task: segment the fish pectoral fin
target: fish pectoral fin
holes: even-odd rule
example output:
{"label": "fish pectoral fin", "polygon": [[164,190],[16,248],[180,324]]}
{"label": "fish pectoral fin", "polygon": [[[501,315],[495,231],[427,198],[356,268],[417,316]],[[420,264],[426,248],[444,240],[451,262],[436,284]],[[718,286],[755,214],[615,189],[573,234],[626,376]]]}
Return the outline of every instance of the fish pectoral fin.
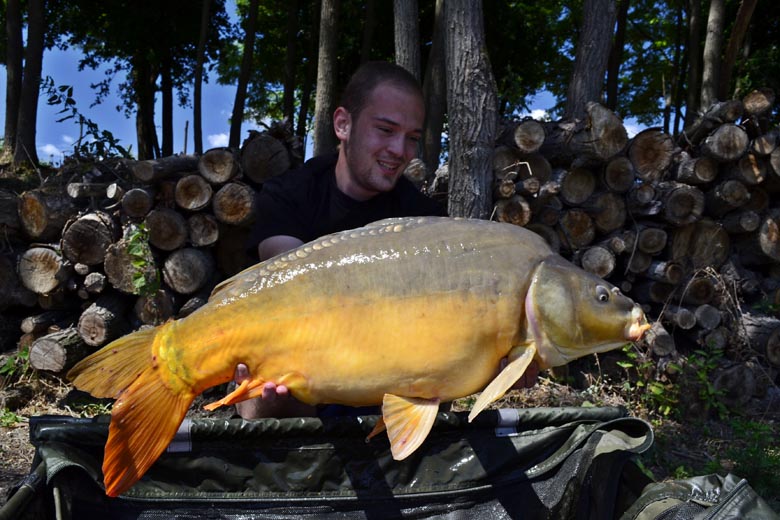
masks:
{"label": "fish pectoral fin", "polygon": [[395,460],[403,460],[416,450],[426,438],[432,427],[438,412],[440,400],[408,397],[401,397],[385,393],[382,408],[383,422],[387,429],[390,442],[392,455]]}
{"label": "fish pectoral fin", "polygon": [[265,380],[259,379],[252,379],[250,378],[243,381],[231,392],[221,399],[217,401],[204,405],[203,408],[209,411],[212,411],[221,406],[231,405],[252,398],[261,397]]}
{"label": "fish pectoral fin", "polygon": [[533,345],[526,347],[516,347],[510,354],[510,358],[514,357],[516,351],[519,355],[508,364],[490,383],[482,392],[475,403],[468,417],[469,423],[483,410],[491,403],[503,396],[523,374],[534,358],[536,353],[536,349]]}

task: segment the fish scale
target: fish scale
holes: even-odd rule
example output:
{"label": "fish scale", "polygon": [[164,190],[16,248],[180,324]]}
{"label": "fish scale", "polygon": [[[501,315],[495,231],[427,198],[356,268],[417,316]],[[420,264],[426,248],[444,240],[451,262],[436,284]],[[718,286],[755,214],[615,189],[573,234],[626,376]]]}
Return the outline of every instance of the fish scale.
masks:
{"label": "fish scale", "polygon": [[[293,396],[308,404],[382,405],[382,418],[372,437],[386,426],[392,455],[399,460],[409,456],[426,438],[441,402],[482,391],[472,411],[471,418],[510,389],[533,360],[543,369],[592,353],[613,349],[638,338],[649,327],[640,308],[603,280],[572,265],[553,252],[541,237],[521,227],[480,220],[429,217],[385,220],[357,229],[330,235],[252,267],[217,286],[207,304],[185,318],[121,338],[76,365],[68,375],[77,387],[100,396],[120,396],[113,409],[103,468],[107,495],[116,496],[132,486],[166,447],[195,396],[206,389],[232,379],[236,363],[247,364],[251,378],[208,409],[260,396],[265,381],[286,385]],[[496,376],[500,360],[506,356],[510,364]],[[112,378],[101,377],[108,370]]]}

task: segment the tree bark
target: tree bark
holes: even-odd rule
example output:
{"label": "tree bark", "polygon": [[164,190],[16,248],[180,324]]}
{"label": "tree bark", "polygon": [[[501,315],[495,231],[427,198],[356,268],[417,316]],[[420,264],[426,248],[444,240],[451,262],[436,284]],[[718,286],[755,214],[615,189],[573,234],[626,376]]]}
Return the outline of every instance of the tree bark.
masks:
{"label": "tree bark", "polygon": [[297,33],[299,29],[298,16],[299,8],[299,0],[289,0],[287,3],[287,46],[285,62],[284,85],[282,106],[283,108],[283,119],[287,121],[291,128],[294,122],[295,100],[296,72],[297,58]]}
{"label": "tree bark", "polygon": [[23,67],[23,45],[22,18],[20,0],[7,0],[6,5],[6,86],[4,139],[2,152],[0,152],[0,162],[7,162],[12,158],[16,139],[20,101],[22,89]]}
{"label": "tree bark", "polygon": [[640,179],[648,181],[657,181],[662,179],[672,161],[675,145],[671,136],[667,133],[656,128],[649,128],[638,133],[629,143],[627,153],[637,175]]}
{"label": "tree bark", "polygon": [[579,38],[576,47],[576,55],[567,95],[563,118],[569,120],[585,118],[586,113],[586,106],[588,102],[601,102],[607,64],[609,57],[616,17],[616,9],[615,0],[585,0],[583,8],[583,22]]}
{"label": "tree bark", "polygon": [[30,163],[34,165],[38,165],[38,160],[36,144],[36,136],[38,105],[44,47],[45,19],[45,0],[29,0],[28,5],[27,44],[24,55],[24,67],[18,113],[17,130],[14,152],[14,164]]}
{"label": "tree bark", "polygon": [[259,4],[259,0],[250,0],[248,9],[241,67],[238,79],[231,120],[229,140],[229,146],[237,148],[241,140],[241,128],[244,116],[245,100],[253,63],[255,41]]}
{"label": "tree bark", "polygon": [[367,0],[365,3],[365,20],[362,35],[362,39],[360,59],[361,64],[365,63],[371,59],[371,52],[377,21],[377,0]]}
{"label": "tree bark", "polygon": [[212,0],[201,0],[201,14],[199,34],[199,38],[196,53],[196,62],[194,71],[193,90],[193,132],[194,152],[197,156],[203,153],[202,116],[202,98],[203,76],[203,68],[206,57],[206,47],[208,36],[210,10],[211,6]]}
{"label": "tree bark", "polygon": [[728,99],[733,70],[736,60],[738,51],[741,47],[751,19],[758,0],[742,0],[738,9],[736,17],[726,48],[721,66],[719,86],[719,95],[720,99]]}
{"label": "tree bark", "polygon": [[446,19],[448,24],[446,57],[448,110],[450,126],[450,155],[449,212],[450,216],[488,218],[492,208],[490,199],[492,183],[492,152],[496,135],[497,121],[497,101],[495,84],[486,50],[482,4],[478,2],[463,0],[454,0],[446,2]]}
{"label": "tree bark", "polygon": [[130,168],[135,178],[145,183],[155,183],[164,179],[176,177],[188,172],[197,171],[199,158],[193,155],[174,155],[154,160],[148,160],[138,161],[132,164]]}
{"label": "tree bark", "polygon": [[59,192],[48,193],[41,190],[33,190],[20,194],[18,203],[19,219],[22,228],[26,235],[40,242],[53,241],[61,236],[62,228],[69,219],[76,214],[78,210],[70,198]]}
{"label": "tree bark", "polygon": [[68,278],[69,272],[61,255],[52,248],[39,246],[27,249],[19,259],[18,268],[19,277],[24,287],[37,294],[46,294],[55,290]]}
{"label": "tree bark", "polygon": [[723,37],[723,32],[725,21],[725,0],[711,0],[707,25],[707,31],[703,55],[703,68],[701,98],[701,107],[705,110],[717,101]]}
{"label": "tree bark", "polygon": [[439,159],[441,151],[441,138],[447,102],[446,97],[445,39],[444,12],[443,0],[436,0],[432,47],[429,53],[423,88],[426,110],[423,139],[423,159],[429,172],[435,172],[439,165]]}
{"label": "tree bark", "polygon": [[629,0],[620,0],[618,4],[616,26],[614,39],[612,43],[607,66],[606,95],[606,107],[613,111],[617,110],[618,100],[619,70],[623,60],[623,50],[625,43],[625,38],[627,23],[627,17],[629,6]]}
{"label": "tree bark", "polygon": [[217,219],[209,213],[198,213],[187,218],[187,223],[189,238],[193,246],[200,247],[204,247],[214,245],[219,238],[219,225]]}
{"label": "tree bark", "polygon": [[700,0],[687,0],[688,14],[688,35],[687,42],[689,66],[688,70],[687,93],[685,123],[685,128],[693,123],[699,110],[700,106],[701,65],[702,58],[701,53],[701,4]]}
{"label": "tree bark", "polygon": [[406,69],[420,82],[421,76],[420,39],[418,22],[419,12],[417,0],[393,0],[393,6],[395,27],[395,59],[396,63]]}
{"label": "tree bark", "polygon": [[340,5],[340,0],[322,0],[320,23],[319,46],[315,106],[313,138],[314,140],[313,155],[317,156],[335,151],[337,141],[332,125],[332,119],[336,106],[337,89],[336,85],[338,24]]}
{"label": "tree bark", "polygon": [[152,190],[148,188],[133,188],[125,193],[121,199],[121,207],[124,214],[132,218],[144,218],[152,209],[154,202],[154,194]]}

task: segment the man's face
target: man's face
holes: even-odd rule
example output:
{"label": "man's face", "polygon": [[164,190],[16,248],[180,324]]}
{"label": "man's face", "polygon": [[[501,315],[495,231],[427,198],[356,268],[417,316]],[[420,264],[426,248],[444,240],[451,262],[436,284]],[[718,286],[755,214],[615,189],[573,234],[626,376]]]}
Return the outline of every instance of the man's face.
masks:
{"label": "man's face", "polygon": [[[336,133],[342,143],[342,155],[337,166],[337,181],[341,190],[357,200],[365,200],[379,193],[391,190],[411,159],[416,157],[418,144],[421,138],[424,116],[423,102],[416,94],[389,84],[381,84],[374,89],[362,111],[355,119],[341,107],[335,113]],[[349,128],[339,127],[339,117],[344,117]]]}

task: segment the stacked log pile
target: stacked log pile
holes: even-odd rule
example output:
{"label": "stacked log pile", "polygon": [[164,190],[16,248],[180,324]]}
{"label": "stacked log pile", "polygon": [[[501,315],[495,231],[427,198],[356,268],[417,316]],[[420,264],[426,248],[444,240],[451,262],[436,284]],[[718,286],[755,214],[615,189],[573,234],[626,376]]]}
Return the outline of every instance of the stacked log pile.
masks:
{"label": "stacked log pile", "polygon": [[252,132],[240,149],[214,148],[199,156],[179,155],[148,161],[114,160],[87,167],[71,164],[38,188],[18,194],[0,190],[0,231],[6,240],[0,253],[0,336],[4,337],[0,350],[10,348],[29,349],[29,361],[32,368],[61,376],[81,358],[118,337],[142,326],[157,325],[171,318],[182,317],[204,304],[213,286],[252,263],[244,248],[255,213],[256,188],[266,179],[288,170],[301,156],[278,127],[268,132]]}
{"label": "stacked log pile", "polygon": [[[780,189],[780,130],[769,128],[766,121],[775,101],[771,91],[756,91],[742,99],[715,104],[677,139],[657,128],[646,129],[629,139],[618,116],[596,103],[589,104],[585,120],[548,123],[527,119],[505,124],[496,144],[494,156],[494,219],[527,227],[544,237],[555,250],[585,269],[611,281],[644,307],[654,325],[644,341],[661,368],[679,365],[680,358],[703,350],[718,358],[723,353],[715,384],[729,405],[739,405],[776,383],[780,362],[780,206],[771,202]],[[447,169],[444,165],[427,188],[434,194],[446,191]]]}
{"label": "stacked log pile", "polygon": [[[756,91],[741,99],[714,105],[677,139],[654,127],[629,138],[619,117],[602,106],[592,102],[583,121],[542,122],[529,119],[507,123],[497,140],[494,156],[494,219],[526,227],[542,235],[560,254],[614,284],[644,306],[654,326],[643,341],[661,371],[695,351],[724,352],[715,379],[730,404],[738,405],[776,384],[780,360],[780,206],[771,202],[780,189],[780,130],[769,128],[766,119],[775,101],[771,91]],[[212,286],[246,266],[245,240],[255,212],[255,188],[301,159],[278,133],[253,133],[240,150],[213,149],[200,156],[175,156],[153,161],[109,161],[79,175],[70,175],[65,185],[43,187],[17,195],[0,190],[0,230],[15,250],[0,256],[0,335],[30,349],[30,363],[37,369],[61,375],[85,354],[135,328],[187,315],[206,301]],[[406,174],[434,196],[446,197],[447,166],[442,166],[427,184],[422,162],[413,162]]]}

